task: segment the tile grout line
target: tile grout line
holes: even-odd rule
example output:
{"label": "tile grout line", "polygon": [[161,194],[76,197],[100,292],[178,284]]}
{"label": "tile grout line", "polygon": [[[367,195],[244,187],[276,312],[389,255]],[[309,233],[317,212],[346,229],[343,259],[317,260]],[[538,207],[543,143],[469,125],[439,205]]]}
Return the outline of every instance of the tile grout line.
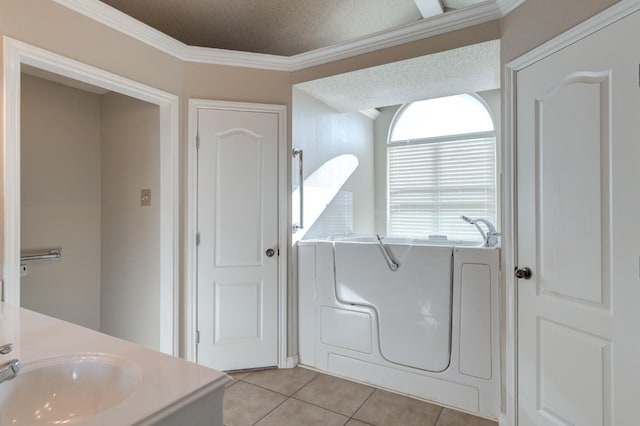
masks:
{"label": "tile grout line", "polygon": [[279,407],[285,403],[290,399],[288,398],[287,398],[279,404],[274,407],[269,411],[262,417],[257,420],[253,425],[254,426],[269,415]]}
{"label": "tile grout line", "polygon": [[[316,375],[304,384],[290,395],[281,392],[261,385],[246,381],[253,373],[249,374],[241,379],[235,379],[235,383],[231,384],[228,388],[232,387],[239,382],[254,386],[261,389],[272,392],[285,398],[285,400],[275,406],[253,424],[255,426],[281,406],[292,399],[299,402],[347,418],[345,425],[352,420],[362,422],[362,421],[354,417],[378,390],[384,391],[384,389],[362,383],[362,385],[370,387],[372,390],[365,400],[357,407],[351,416],[346,415],[328,408],[318,405],[315,403],[303,400],[294,396],[308,386],[323,374],[320,372],[316,372]],[[440,410],[436,419],[432,426],[438,426],[446,407],[442,406],[439,406]],[[438,405],[431,402],[429,403],[432,405]]]}
{"label": "tile grout line", "polygon": [[[351,416],[333,410],[319,405],[311,402],[300,399],[294,396],[301,391],[312,382],[318,378],[323,373],[318,373],[314,378],[289,397],[289,399],[294,399],[297,401],[305,403],[316,407],[347,418],[347,422],[352,419],[355,414],[366,402],[377,389],[376,387],[362,384],[364,386],[366,386],[372,389],[372,392],[365,399],[356,409]],[[334,375],[329,377],[335,377]]]}
{"label": "tile grout line", "polygon": [[444,410],[444,407],[439,407],[441,408],[438,416],[433,426],[438,426],[438,424]]}
{"label": "tile grout line", "polygon": [[[243,380],[253,375],[250,374],[242,379],[237,379],[235,380],[240,381],[246,384],[255,386],[264,390],[270,391],[287,398],[279,404],[274,407],[263,416],[253,423],[254,426],[258,423],[265,418],[279,407],[291,399],[292,399],[293,395],[288,395],[278,391],[253,383]],[[310,381],[304,384],[301,388],[294,392],[294,394],[300,390],[305,387],[318,376],[318,372]]]}
{"label": "tile grout line", "polygon": [[255,386],[263,390],[265,390],[276,393],[277,394],[283,396],[287,398],[290,398],[290,396],[281,392],[259,385],[249,382],[243,382],[246,384],[250,385]]}
{"label": "tile grout line", "polygon": [[316,404],[308,401],[303,400],[296,398],[292,396],[288,399],[293,399],[299,402],[313,406],[329,412],[335,414],[345,417],[349,420],[353,418],[348,415],[333,410]]}
{"label": "tile grout line", "polygon": [[286,397],[289,398],[293,397],[289,395],[261,385],[250,382],[245,381],[243,380],[239,380],[247,384],[252,385],[260,388],[264,390],[270,391]]}
{"label": "tile grout line", "polygon": [[236,379],[237,381],[241,381],[247,384],[255,386],[265,390],[273,392],[286,397],[287,399],[273,408],[272,410],[267,413],[254,424],[255,425],[279,407],[291,399],[326,411],[347,418],[345,424],[349,422],[351,419],[358,420],[353,418],[353,416],[369,399],[377,389],[376,387],[368,386],[372,388],[372,392],[367,397],[356,409],[353,414],[350,416],[344,414],[316,404],[314,403],[296,398],[295,395],[319,377],[320,373],[317,373],[315,377],[301,387],[290,396],[266,387],[249,382],[247,382],[242,379]]}
{"label": "tile grout line", "polygon": [[351,416],[349,420],[354,419],[352,420],[361,421],[353,417],[358,413],[358,412],[366,403],[373,395],[378,389],[379,388],[373,387],[373,391],[370,394],[362,403],[354,412]]}

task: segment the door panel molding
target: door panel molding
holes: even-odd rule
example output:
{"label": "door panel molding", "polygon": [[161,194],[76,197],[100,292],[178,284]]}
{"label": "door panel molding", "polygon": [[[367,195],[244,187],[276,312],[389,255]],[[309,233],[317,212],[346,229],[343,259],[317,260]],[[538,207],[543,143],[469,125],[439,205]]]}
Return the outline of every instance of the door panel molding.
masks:
{"label": "door panel molding", "polygon": [[502,215],[502,250],[504,262],[503,277],[505,300],[505,311],[503,315],[505,326],[504,338],[505,352],[504,374],[505,378],[504,392],[506,396],[505,412],[500,420],[501,425],[517,426],[518,379],[517,374],[518,363],[517,352],[518,337],[517,333],[518,297],[516,282],[513,272],[517,266],[524,267],[516,264],[517,255],[517,226],[516,205],[517,201],[516,138],[516,112],[515,108],[517,96],[516,85],[518,72],[540,60],[563,49],[584,38],[639,10],[640,4],[637,0],[623,0],[618,3],[505,65],[503,87],[503,119],[502,174],[503,192]]}
{"label": "door panel molding", "polygon": [[[607,70],[599,73],[572,73],[563,78],[559,84],[535,101],[535,165],[537,196],[540,209],[536,222],[536,234],[537,294],[560,298],[575,303],[609,309],[611,286],[611,219],[612,201],[610,188],[611,174],[610,162],[612,149],[611,126],[611,71]],[[552,124],[566,123],[571,126],[574,134],[557,134],[548,130],[556,127]],[[581,213],[557,208],[561,203],[582,204]],[[562,179],[567,175],[580,176],[584,187],[578,188],[572,180]],[[574,246],[581,247],[581,258],[561,254],[571,253]],[[588,116],[587,125],[571,125],[575,120],[582,120]],[[571,162],[576,152],[580,152],[581,162]],[[562,257],[563,263],[556,262]],[[556,279],[562,275],[564,280]]]}
{"label": "door panel molding", "polygon": [[287,158],[288,149],[287,140],[287,107],[283,105],[221,101],[202,99],[189,99],[189,114],[187,169],[187,204],[184,228],[185,299],[184,304],[185,320],[184,355],[186,360],[197,362],[197,253],[196,249],[197,235],[197,145],[198,113],[199,109],[212,109],[276,114],[278,123],[278,162],[277,166],[278,188],[278,248],[279,252],[278,263],[278,367],[283,368],[291,367],[287,357],[287,270],[289,228],[288,223]]}

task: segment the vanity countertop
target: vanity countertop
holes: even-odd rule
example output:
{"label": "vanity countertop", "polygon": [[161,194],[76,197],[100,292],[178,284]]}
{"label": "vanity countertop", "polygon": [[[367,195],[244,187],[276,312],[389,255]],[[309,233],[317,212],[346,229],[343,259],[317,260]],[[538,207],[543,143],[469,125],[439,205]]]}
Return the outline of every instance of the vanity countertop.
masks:
{"label": "vanity countertop", "polygon": [[223,390],[225,385],[231,379],[226,374],[119,339],[76,325],[56,319],[15,306],[0,302],[0,344],[13,343],[15,347],[11,354],[1,357],[9,359],[16,358],[20,360],[24,371],[29,369],[29,364],[44,360],[86,354],[113,356],[125,360],[138,371],[140,380],[136,390],[123,401],[79,424],[86,425],[141,425],[152,424],[174,413],[204,396],[217,390]]}

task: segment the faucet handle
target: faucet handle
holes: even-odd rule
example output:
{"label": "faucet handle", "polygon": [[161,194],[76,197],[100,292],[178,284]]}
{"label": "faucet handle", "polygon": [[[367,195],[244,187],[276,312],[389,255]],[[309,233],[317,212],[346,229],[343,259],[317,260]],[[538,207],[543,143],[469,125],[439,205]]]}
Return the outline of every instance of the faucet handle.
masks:
{"label": "faucet handle", "polygon": [[12,343],[8,343],[1,346],[0,347],[0,353],[1,355],[5,355],[9,353],[13,350],[13,346],[14,347]]}

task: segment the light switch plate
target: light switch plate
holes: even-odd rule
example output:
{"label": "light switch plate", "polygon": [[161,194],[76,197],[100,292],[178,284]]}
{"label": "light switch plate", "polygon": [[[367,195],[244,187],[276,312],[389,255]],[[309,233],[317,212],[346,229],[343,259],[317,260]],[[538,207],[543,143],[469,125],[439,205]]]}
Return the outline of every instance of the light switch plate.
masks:
{"label": "light switch plate", "polygon": [[140,205],[143,206],[150,206],[151,204],[151,189],[142,189],[141,192],[140,201]]}

